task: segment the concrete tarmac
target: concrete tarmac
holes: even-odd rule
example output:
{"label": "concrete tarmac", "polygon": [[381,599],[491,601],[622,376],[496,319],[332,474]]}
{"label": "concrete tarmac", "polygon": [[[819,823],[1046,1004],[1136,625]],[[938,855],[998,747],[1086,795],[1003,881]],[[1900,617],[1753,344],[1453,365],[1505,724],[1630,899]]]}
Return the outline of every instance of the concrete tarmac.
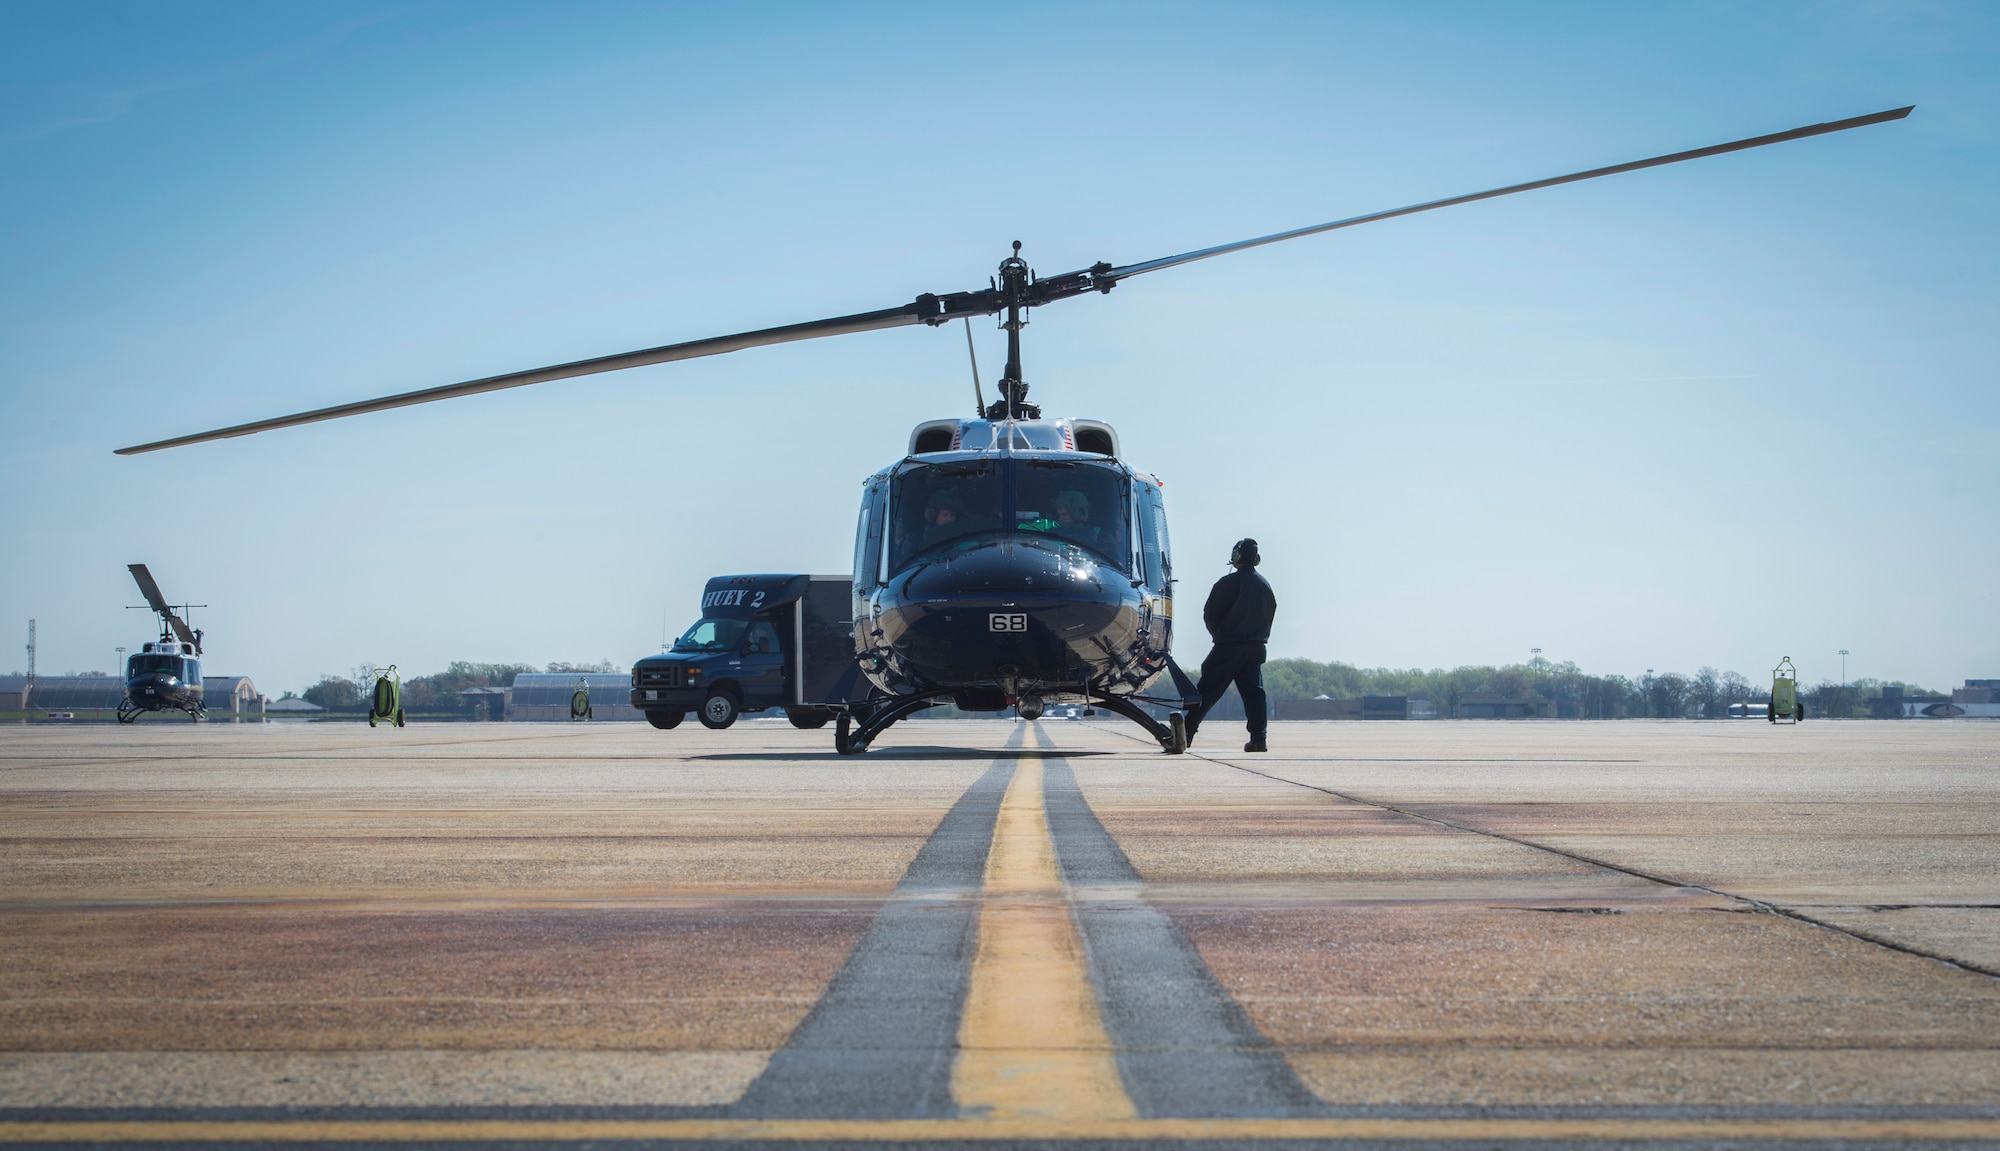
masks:
{"label": "concrete tarmac", "polygon": [[860,758],[834,755],[829,735],[751,719],[723,732],[624,725],[146,725],[0,728],[0,1143],[450,1142],[1290,1144],[2000,1144],[2000,725],[1987,723],[1481,722],[1276,724],[1268,755],[1237,753],[1241,735],[1210,724],[1192,755],[1168,758],[1121,721],[904,722]]}

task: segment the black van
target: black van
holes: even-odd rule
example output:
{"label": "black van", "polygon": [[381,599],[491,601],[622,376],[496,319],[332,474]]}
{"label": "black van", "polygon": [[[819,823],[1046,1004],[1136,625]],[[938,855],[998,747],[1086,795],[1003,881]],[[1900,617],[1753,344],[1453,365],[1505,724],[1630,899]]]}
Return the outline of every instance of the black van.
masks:
{"label": "black van", "polygon": [[702,614],[665,653],[641,659],[632,669],[630,702],[657,728],[672,729],[692,710],[709,729],[728,728],[739,715],[781,706],[794,726],[809,729],[823,727],[856,689],[857,675],[852,620],[852,576],[752,574],[715,577],[707,582],[701,601]]}

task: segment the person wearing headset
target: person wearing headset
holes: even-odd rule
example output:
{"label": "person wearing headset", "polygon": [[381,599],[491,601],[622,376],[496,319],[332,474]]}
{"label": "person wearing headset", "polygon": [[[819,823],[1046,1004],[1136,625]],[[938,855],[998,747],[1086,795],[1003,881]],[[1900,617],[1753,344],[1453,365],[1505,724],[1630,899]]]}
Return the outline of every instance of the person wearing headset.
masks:
{"label": "person wearing headset", "polygon": [[1229,561],[1233,570],[1215,583],[1204,607],[1204,622],[1214,641],[1211,651],[1202,664],[1197,688],[1201,702],[1186,715],[1185,726],[1189,744],[1193,743],[1200,721],[1234,683],[1244,706],[1249,737],[1245,752],[1266,752],[1268,709],[1261,674],[1276,608],[1275,594],[1269,583],[1255,570],[1261,561],[1257,541],[1247,537],[1234,545]]}

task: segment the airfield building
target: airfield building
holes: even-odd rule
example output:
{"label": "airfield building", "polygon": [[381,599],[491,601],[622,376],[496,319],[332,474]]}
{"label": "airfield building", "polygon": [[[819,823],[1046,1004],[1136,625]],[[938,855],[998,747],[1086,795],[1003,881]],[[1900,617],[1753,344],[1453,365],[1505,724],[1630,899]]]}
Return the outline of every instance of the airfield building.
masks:
{"label": "airfield building", "polygon": [[118,707],[126,695],[123,677],[106,675],[91,676],[37,676],[27,690],[27,697],[21,710],[39,713],[54,712],[73,713],[77,719],[115,718]]}
{"label": "airfield building", "polygon": [[[69,713],[76,719],[100,720],[114,718],[126,691],[123,677],[112,675],[36,676],[32,681],[23,676],[0,676],[0,712]],[[264,701],[248,677],[225,676],[203,678],[204,705],[212,718],[262,718]]]}
{"label": "airfield building", "polygon": [[210,717],[262,717],[266,702],[248,678],[241,676],[203,676],[204,705]]}
{"label": "airfield building", "polygon": [[1537,695],[1512,696],[1497,692],[1467,692],[1460,697],[1457,715],[1461,718],[1531,718],[1551,716],[1555,713],[1551,702]]}
{"label": "airfield building", "polygon": [[522,673],[515,677],[506,712],[507,719],[519,721],[566,721],[570,719],[571,700],[580,679],[588,684],[592,716],[595,721],[635,721],[644,719],[643,713],[630,705],[631,677],[629,673],[591,674],[563,673]]}

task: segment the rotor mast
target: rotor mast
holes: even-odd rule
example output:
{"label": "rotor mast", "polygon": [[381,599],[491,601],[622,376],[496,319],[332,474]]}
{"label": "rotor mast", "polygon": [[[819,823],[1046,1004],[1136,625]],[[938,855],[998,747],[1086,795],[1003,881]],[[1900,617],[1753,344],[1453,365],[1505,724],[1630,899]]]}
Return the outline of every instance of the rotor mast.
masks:
{"label": "rotor mast", "polygon": [[1005,315],[1001,325],[1008,335],[1007,359],[998,387],[1001,396],[984,412],[988,419],[1040,418],[1040,408],[1026,402],[1028,386],[1023,378],[1020,357],[1020,330],[1028,324],[1024,314],[1036,301],[1029,300],[1029,291],[1032,285],[1032,271],[1019,255],[1022,244],[1019,240],[1012,242],[1013,253],[1001,262],[995,284]]}

